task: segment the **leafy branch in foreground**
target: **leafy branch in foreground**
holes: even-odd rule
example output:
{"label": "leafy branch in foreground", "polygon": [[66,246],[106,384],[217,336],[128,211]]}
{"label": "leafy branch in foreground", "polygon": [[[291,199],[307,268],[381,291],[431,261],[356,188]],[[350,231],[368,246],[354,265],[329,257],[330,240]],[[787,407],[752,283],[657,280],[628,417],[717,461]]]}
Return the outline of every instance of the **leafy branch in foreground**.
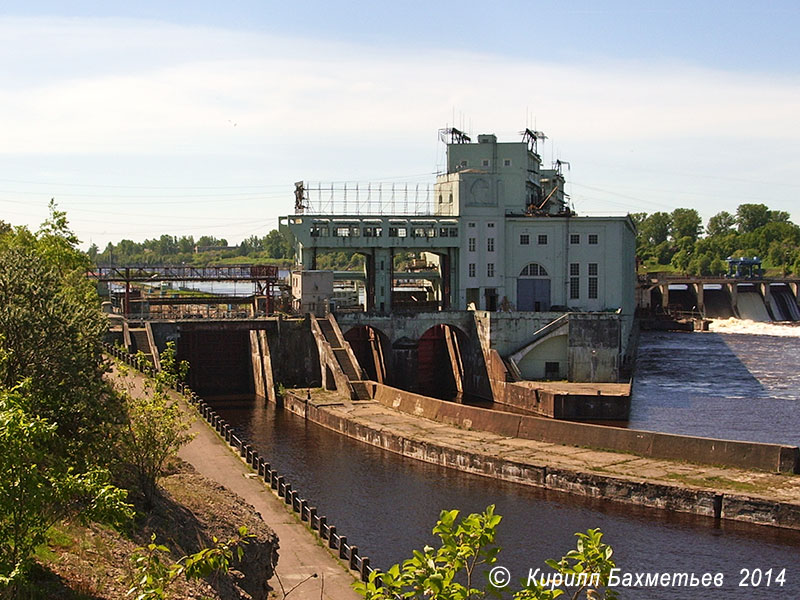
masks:
{"label": "leafy branch in foreground", "polygon": [[[496,564],[500,548],[495,545],[496,531],[502,517],[494,513],[494,505],[490,505],[482,514],[473,513],[456,522],[459,510],[443,511],[433,531],[443,542],[438,550],[428,545],[421,551],[415,550],[412,557],[384,571],[376,570],[371,573],[367,582],[356,582],[353,588],[367,600],[396,600],[406,598],[424,598],[432,600],[479,600],[488,596],[501,597],[508,581],[493,580],[490,568]],[[545,561],[554,570],[539,577],[529,577],[521,589],[513,593],[513,600],[551,600],[568,593],[573,600],[578,600],[582,595],[589,600],[617,599],[617,591],[606,588],[611,570],[615,566],[612,547],[602,542],[602,533],[597,529],[591,529],[584,533],[577,533],[577,547],[558,560]],[[477,573],[481,573],[489,580],[483,588],[475,588],[475,581]]]}
{"label": "leafy branch in foreground", "polygon": [[213,537],[211,546],[204,548],[195,554],[184,556],[169,566],[163,560],[163,555],[168,554],[170,550],[165,546],[156,544],[156,535],[152,535],[150,543],[145,547],[136,549],[130,558],[134,571],[134,580],[127,596],[133,596],[134,600],[163,600],[170,597],[170,586],[182,576],[188,580],[228,574],[232,560],[241,561],[244,553],[244,547],[255,536],[247,532],[247,528],[242,526],[234,537],[225,543]]}

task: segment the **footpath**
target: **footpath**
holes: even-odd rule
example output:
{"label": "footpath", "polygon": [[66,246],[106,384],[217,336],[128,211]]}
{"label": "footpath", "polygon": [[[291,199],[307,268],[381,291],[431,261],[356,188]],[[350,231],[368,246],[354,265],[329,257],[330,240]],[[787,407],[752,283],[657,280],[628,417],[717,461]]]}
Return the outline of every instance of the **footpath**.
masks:
{"label": "footpath", "polygon": [[[195,417],[191,430],[195,435],[194,439],[180,450],[179,457],[193,466],[195,470],[207,478],[220,484],[253,506],[268,526],[274,530],[280,540],[279,557],[276,574],[268,583],[274,590],[271,596],[279,600],[287,594],[289,600],[356,600],[361,597],[353,591],[351,585],[355,580],[354,576],[319,542],[315,536],[286,506],[272,491],[190,407],[186,410]],[[132,370],[130,375],[137,380],[132,393],[141,393],[144,376]],[[176,392],[169,393],[184,406],[182,396]]]}

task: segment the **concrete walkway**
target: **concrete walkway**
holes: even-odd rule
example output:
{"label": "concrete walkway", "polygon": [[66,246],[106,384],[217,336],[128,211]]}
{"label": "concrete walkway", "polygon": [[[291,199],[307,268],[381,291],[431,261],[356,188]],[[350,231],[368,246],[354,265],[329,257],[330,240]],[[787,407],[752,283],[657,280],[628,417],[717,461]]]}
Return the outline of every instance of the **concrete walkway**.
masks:
{"label": "concrete walkway", "polygon": [[[281,583],[290,600],[355,600],[362,597],[353,591],[351,585],[355,580],[355,576],[319,542],[317,538],[253,472],[205,422],[194,410],[186,407],[196,418],[191,429],[196,438],[180,450],[179,456],[194,467],[202,475],[222,485],[251,505],[260,513],[265,523],[275,531],[279,539],[279,560],[276,570],[277,576],[268,581],[274,591],[271,596],[277,599],[283,599]],[[134,379],[133,393],[141,392],[144,377],[132,371],[129,377]],[[171,392],[176,399],[181,399],[179,394]]]}

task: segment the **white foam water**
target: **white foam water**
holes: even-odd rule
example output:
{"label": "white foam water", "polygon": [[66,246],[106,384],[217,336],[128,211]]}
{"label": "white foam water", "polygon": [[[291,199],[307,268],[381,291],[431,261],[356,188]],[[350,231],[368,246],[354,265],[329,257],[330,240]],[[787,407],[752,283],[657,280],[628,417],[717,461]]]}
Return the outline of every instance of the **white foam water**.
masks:
{"label": "white foam water", "polygon": [[730,319],[712,319],[708,331],[723,334],[727,333],[734,334],[761,335],[784,337],[800,337],[800,322],[785,322],[780,323],[755,321],[744,319],[728,318]]}

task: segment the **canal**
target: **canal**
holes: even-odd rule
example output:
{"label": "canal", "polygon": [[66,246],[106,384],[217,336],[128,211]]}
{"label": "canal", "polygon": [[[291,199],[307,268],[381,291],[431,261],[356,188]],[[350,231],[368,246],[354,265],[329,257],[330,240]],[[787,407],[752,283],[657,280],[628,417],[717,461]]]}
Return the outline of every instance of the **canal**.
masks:
{"label": "canal", "polygon": [[[653,572],[724,573],[724,587],[710,591],[653,588],[621,590],[623,598],[711,597],[716,598],[800,598],[800,532],[744,525],[575,497],[475,476],[412,460],[349,439],[255,400],[215,399],[215,409],[250,441],[287,479],[372,560],[373,566],[384,568],[411,555],[412,549],[435,543],[430,532],[440,510],[456,508],[465,513],[479,511],[493,503],[504,518],[499,530],[500,564],[510,568],[514,582],[526,576],[529,568],[544,568],[544,559],[559,557],[574,546],[574,532],[598,526],[614,549],[617,565],[626,572]],[[800,370],[799,338],[733,333],[704,335],[657,333],[643,335],[638,379],[634,394],[631,426],[699,435],[797,443],[798,419],[797,375]],[[742,568],[779,571],[786,568],[784,585],[739,587]]]}

